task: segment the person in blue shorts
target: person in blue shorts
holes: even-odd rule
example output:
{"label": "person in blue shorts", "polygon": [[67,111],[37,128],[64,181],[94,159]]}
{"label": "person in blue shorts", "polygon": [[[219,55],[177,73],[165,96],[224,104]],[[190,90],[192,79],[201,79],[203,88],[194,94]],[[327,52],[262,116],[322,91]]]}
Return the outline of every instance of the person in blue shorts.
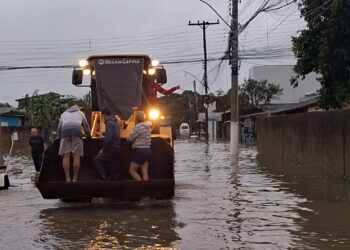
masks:
{"label": "person in blue shorts", "polygon": [[[127,142],[132,142],[132,147],[133,151],[132,158],[129,169],[129,173],[134,180],[139,181],[149,181],[148,169],[150,160],[152,155],[151,150],[151,136],[152,122],[144,120],[144,114],[137,114],[135,120],[136,125],[132,131],[127,138]],[[138,170],[141,170],[141,175],[139,174]]]}

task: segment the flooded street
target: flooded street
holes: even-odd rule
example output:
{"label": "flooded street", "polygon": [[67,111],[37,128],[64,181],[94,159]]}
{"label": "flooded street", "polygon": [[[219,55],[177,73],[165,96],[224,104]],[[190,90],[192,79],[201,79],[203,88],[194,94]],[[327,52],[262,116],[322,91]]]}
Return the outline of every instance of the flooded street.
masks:
{"label": "flooded street", "polygon": [[44,200],[33,184],[34,166],[24,158],[16,158],[9,169],[23,169],[22,173],[12,173],[9,178],[13,186],[8,190],[0,191],[0,249],[97,249],[104,248],[127,249],[154,249],[162,247],[180,249],[281,249],[292,248],[311,249],[350,248],[350,201],[350,184],[339,180],[327,180],[299,178],[287,179],[271,175],[256,162],[256,149],[252,147],[240,147],[238,163],[232,162],[228,143],[219,142],[207,144],[194,141],[185,141],[177,140],[175,146],[175,155],[176,187],[174,199],[157,201],[147,199],[134,203],[103,200],[95,199],[92,204],[64,204],[57,200]]}

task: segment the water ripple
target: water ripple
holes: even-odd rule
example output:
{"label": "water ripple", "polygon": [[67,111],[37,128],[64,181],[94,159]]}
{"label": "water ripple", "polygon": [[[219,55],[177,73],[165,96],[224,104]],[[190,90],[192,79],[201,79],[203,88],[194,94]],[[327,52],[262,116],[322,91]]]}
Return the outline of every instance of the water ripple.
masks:
{"label": "water ripple", "polygon": [[281,249],[296,248],[307,249],[350,248],[350,237],[348,227],[350,220],[349,184],[345,182],[300,178],[289,179],[268,173],[264,167],[257,164],[256,157],[257,153],[255,147],[240,147],[238,159],[231,159],[229,143],[215,142],[208,144],[202,142],[179,140],[175,144],[176,161],[175,165],[176,187],[176,194],[173,200],[157,201],[145,199],[137,203],[120,202],[111,200],[97,199],[91,204],[63,204],[56,200],[43,200],[33,183],[34,168],[31,162],[24,157],[15,157],[10,162],[10,178],[13,185],[9,190],[0,191],[1,226],[0,237],[0,249],[174,249]]}

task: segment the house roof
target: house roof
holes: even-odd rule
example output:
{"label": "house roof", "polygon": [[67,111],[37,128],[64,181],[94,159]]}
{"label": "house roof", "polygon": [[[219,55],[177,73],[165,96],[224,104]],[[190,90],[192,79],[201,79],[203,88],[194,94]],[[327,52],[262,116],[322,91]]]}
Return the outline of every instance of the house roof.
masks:
{"label": "house roof", "polygon": [[[50,93],[43,94],[32,96],[28,96],[28,98],[32,98],[32,97],[36,98],[39,97],[52,95],[58,97],[62,96],[61,95],[57,93],[53,92],[48,92]],[[24,97],[22,98],[16,99],[17,103],[18,102],[22,101],[26,99],[26,97]]]}
{"label": "house roof", "polygon": [[0,115],[3,114],[5,114],[11,112],[12,110],[16,110],[16,108],[10,107],[0,107]]}
{"label": "house roof", "polygon": [[12,116],[23,117],[25,112],[24,110],[20,110],[16,108],[12,107],[0,107],[0,115],[8,115]]}
{"label": "house roof", "polygon": [[292,104],[288,104],[277,109],[273,110],[246,115],[242,116],[239,117],[242,118],[249,118],[261,116],[275,115],[293,112],[295,112],[299,110],[301,110],[310,106],[312,106],[318,103],[319,97],[315,97],[308,100],[301,102]]}

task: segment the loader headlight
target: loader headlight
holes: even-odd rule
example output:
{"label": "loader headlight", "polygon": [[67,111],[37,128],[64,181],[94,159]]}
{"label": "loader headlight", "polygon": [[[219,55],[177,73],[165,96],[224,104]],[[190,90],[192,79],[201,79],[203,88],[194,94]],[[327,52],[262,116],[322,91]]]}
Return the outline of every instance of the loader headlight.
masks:
{"label": "loader headlight", "polygon": [[89,69],[84,69],[83,72],[83,74],[88,76],[89,75],[91,74],[91,70]]}
{"label": "loader headlight", "polygon": [[149,68],[148,71],[149,76],[150,75],[154,75],[156,73],[156,69],[154,68]]}
{"label": "loader headlight", "polygon": [[157,120],[159,118],[160,114],[160,112],[156,109],[151,109],[148,114],[149,119],[153,120]]}
{"label": "loader headlight", "polygon": [[82,68],[86,68],[84,67],[88,66],[88,61],[86,60],[80,60],[79,62],[79,66]]}
{"label": "loader headlight", "polygon": [[155,67],[159,66],[159,61],[157,60],[152,60],[151,64],[154,68]]}

